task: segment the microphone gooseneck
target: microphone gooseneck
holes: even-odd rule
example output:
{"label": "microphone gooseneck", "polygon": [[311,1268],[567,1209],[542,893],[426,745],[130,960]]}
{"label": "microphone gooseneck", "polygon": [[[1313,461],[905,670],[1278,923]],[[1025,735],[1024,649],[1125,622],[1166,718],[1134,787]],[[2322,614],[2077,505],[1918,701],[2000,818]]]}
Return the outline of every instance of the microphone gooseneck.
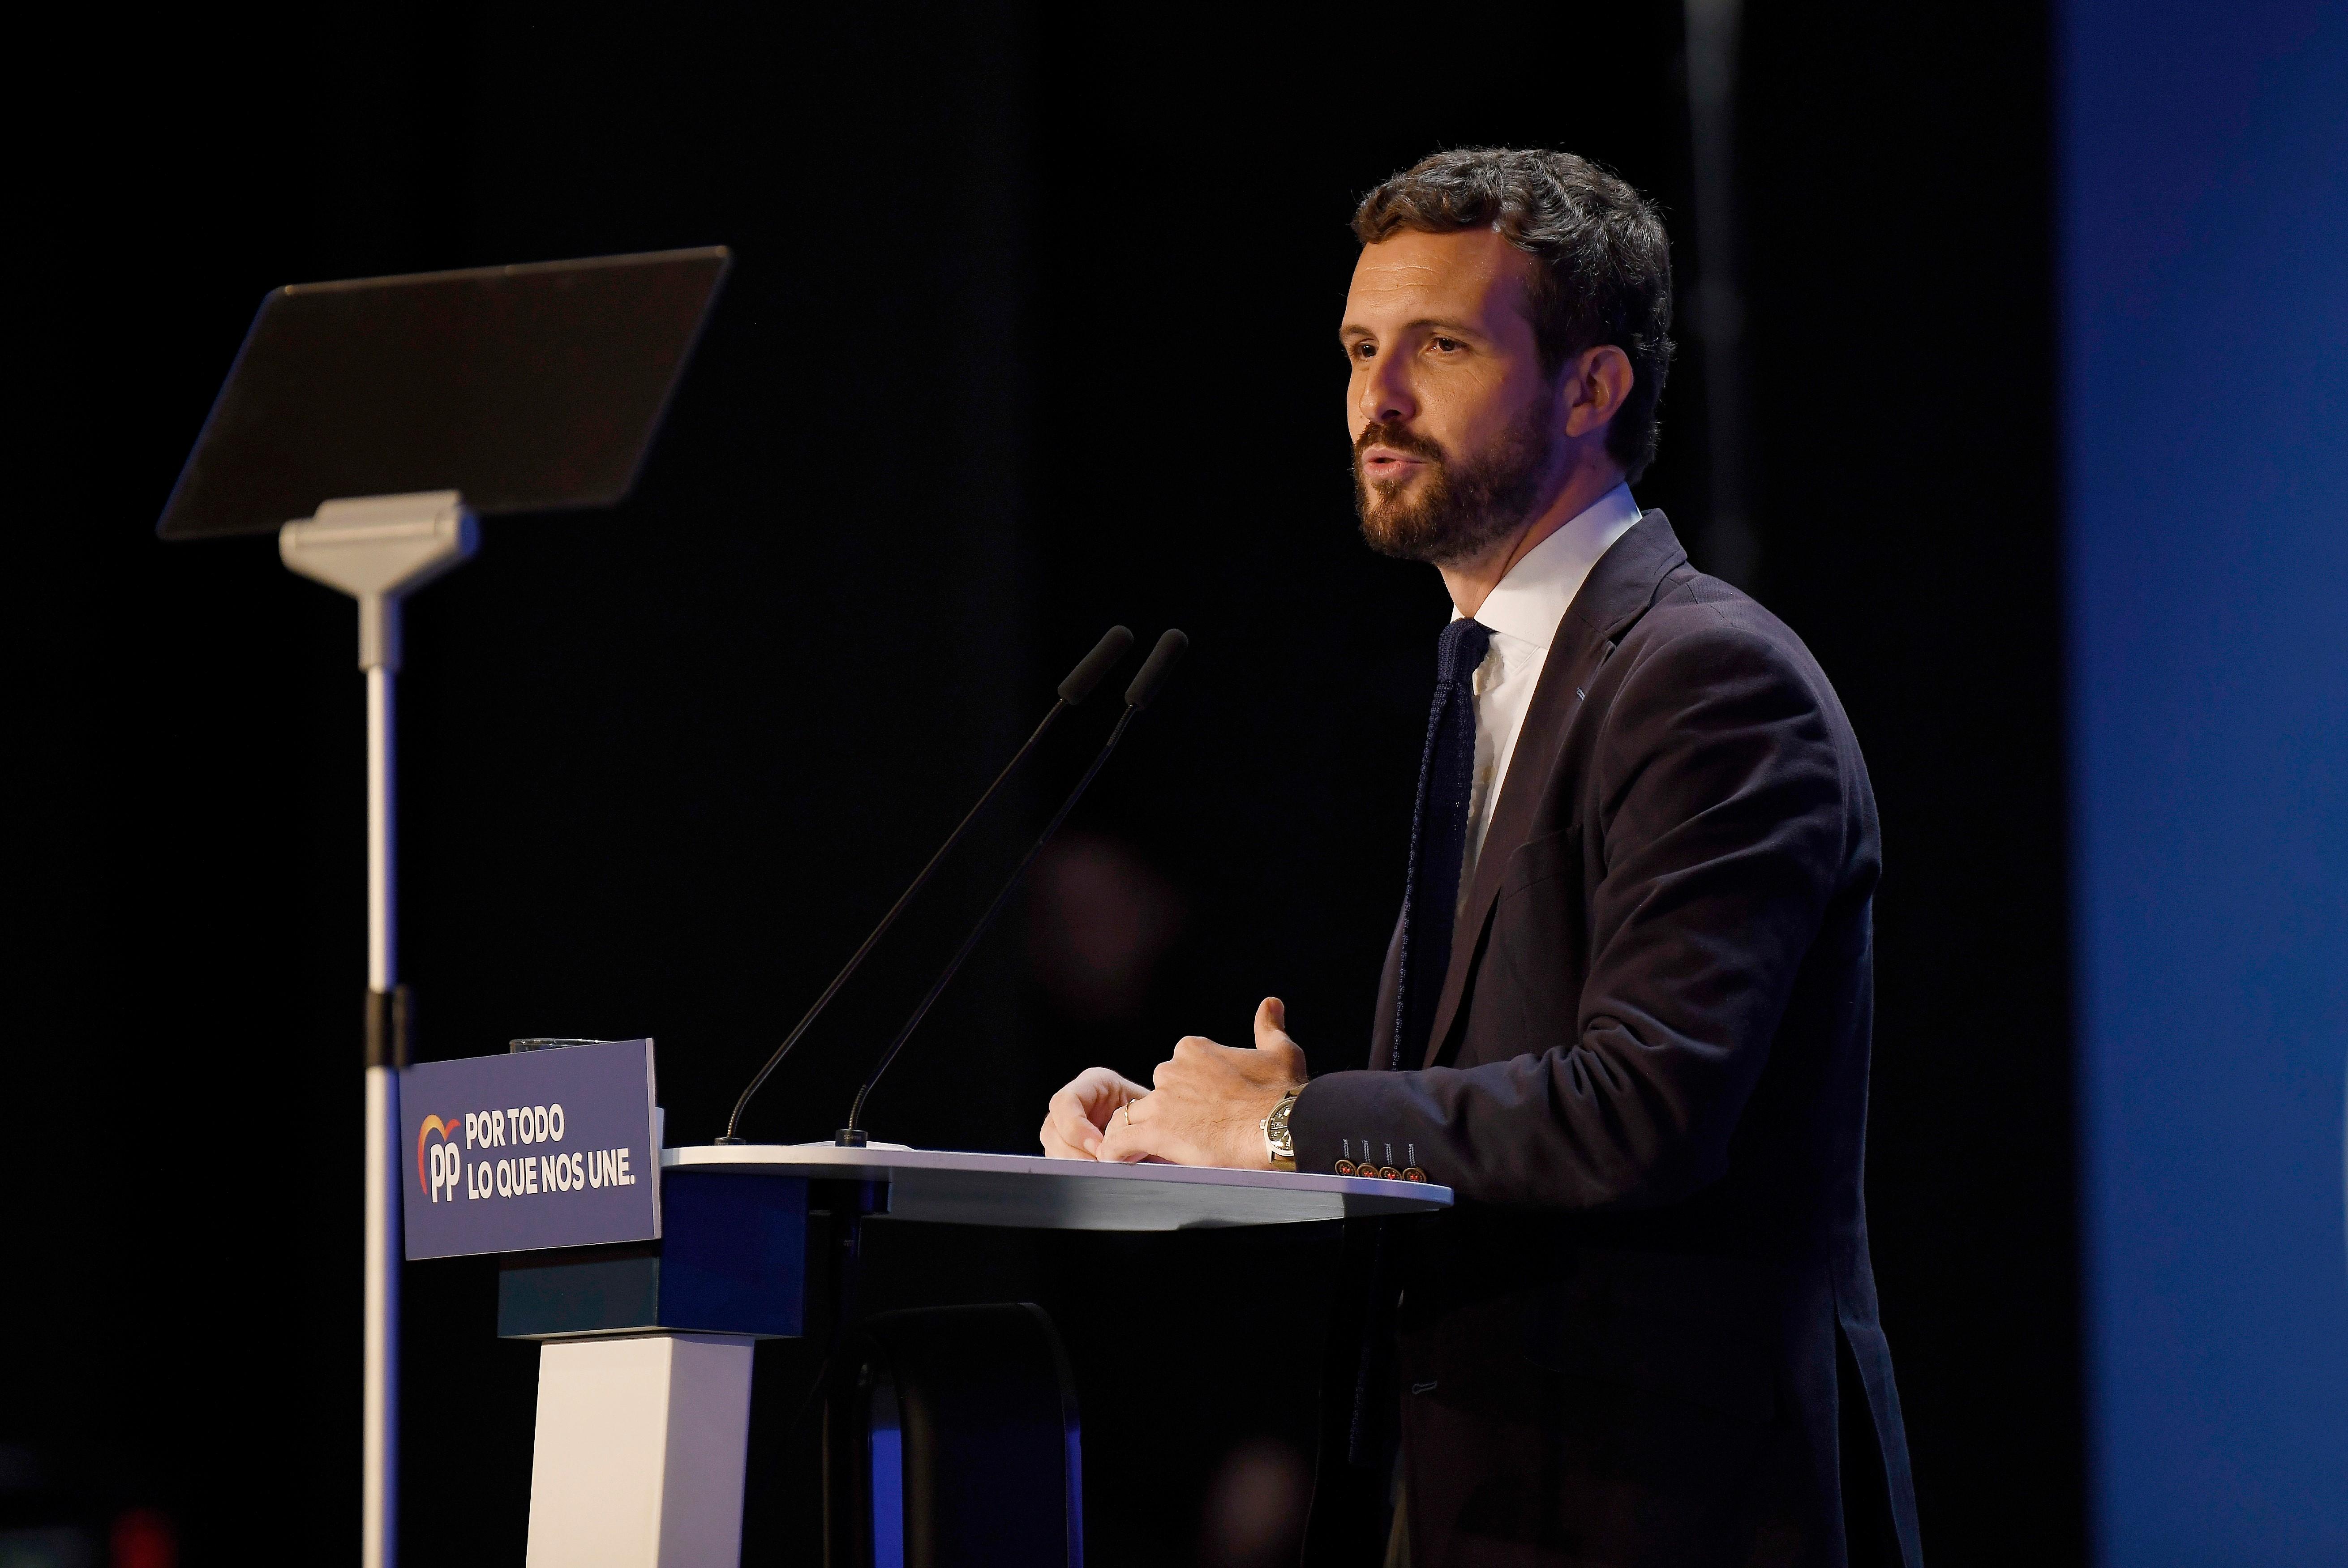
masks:
{"label": "microphone gooseneck", "polygon": [[1155,700],[1174,667],[1187,650],[1189,640],[1179,630],[1169,630],[1162,635],[1125,693],[1126,708],[1095,758],[923,998],[898,1032],[857,1093],[846,1122],[835,1137],[835,1145],[861,1147],[869,1142],[860,1122],[869,1095],[1009,901],[1028,867],[1047,845],[1117,747],[1133,719]]}
{"label": "microphone gooseneck", "polygon": [[1112,627],[1058,686],[1054,706],[925,865],[744,1090],[731,1112],[720,1143],[739,1144],[738,1123],[748,1103],[926,884],[973,823],[1063,712],[1084,702],[1135,641],[1132,632],[1122,625]]}

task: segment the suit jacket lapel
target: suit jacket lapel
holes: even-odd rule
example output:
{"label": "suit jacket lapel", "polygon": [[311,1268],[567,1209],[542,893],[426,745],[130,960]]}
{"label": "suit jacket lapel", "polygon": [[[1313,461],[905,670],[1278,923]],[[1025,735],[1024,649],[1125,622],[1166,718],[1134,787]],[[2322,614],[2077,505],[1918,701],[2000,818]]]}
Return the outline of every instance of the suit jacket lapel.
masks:
{"label": "suit jacket lapel", "polygon": [[1687,558],[1663,512],[1651,509],[1596,563],[1560,623],[1510,762],[1455,930],[1449,961],[1423,1062],[1431,1066],[1441,1053],[1482,948],[1485,928],[1509,857],[1529,838],[1541,803],[1550,796],[1551,780],[1589,683],[1622,630],[1646,610],[1664,576]]}

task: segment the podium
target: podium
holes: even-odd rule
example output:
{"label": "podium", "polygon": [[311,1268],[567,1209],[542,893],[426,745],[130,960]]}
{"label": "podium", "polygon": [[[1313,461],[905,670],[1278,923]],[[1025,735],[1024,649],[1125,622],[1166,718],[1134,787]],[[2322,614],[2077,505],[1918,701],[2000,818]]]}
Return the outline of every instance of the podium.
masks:
{"label": "podium", "polygon": [[[738,1562],[754,1344],[761,1337],[820,1337],[834,1347],[825,1385],[826,1559],[834,1568],[991,1561],[1082,1563],[1078,1422],[1066,1368],[1049,1321],[1034,1307],[968,1307],[858,1319],[855,1286],[864,1225],[921,1223],[1034,1229],[1154,1232],[1381,1218],[1449,1207],[1447,1187],[1370,1178],[828,1144],[693,1146],[661,1152],[663,1236],[656,1244],[510,1254],[499,1262],[499,1335],[542,1342],[527,1558],[534,1568],[732,1568]],[[984,1467],[983,1488],[958,1471]]]}

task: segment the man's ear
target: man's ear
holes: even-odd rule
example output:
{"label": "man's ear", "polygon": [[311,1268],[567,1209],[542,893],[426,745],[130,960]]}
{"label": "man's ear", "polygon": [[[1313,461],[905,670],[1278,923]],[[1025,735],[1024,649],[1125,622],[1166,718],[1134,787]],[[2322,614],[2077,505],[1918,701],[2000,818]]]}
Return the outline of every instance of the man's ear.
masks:
{"label": "man's ear", "polygon": [[1570,437],[1581,437],[1604,428],[1624,405],[1635,383],[1635,373],[1624,352],[1614,344],[1599,344],[1575,356],[1563,370],[1560,402],[1565,411],[1564,434]]}

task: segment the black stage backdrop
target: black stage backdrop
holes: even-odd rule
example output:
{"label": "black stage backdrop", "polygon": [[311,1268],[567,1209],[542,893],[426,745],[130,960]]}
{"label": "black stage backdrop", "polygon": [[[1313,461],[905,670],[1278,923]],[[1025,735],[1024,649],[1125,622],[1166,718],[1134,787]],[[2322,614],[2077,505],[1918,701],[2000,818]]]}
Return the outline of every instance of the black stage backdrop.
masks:
{"label": "black stage backdrop", "polygon": [[[724,241],[739,263],[634,499],[612,514],[493,520],[480,557],[414,602],[404,689],[404,948],[426,1057],[481,1054],[520,1034],[656,1035],[673,1140],[712,1137],[736,1089],[1047,702],[1051,683],[1109,621],[1191,631],[1195,655],[873,1103],[876,1136],[1024,1151],[1049,1087],[1090,1061],[1140,1073],[1186,1030],[1240,1040],[1257,998],[1282,993],[1319,1070],[1357,1059],[1395,903],[1441,593],[1431,572],[1370,557],[1352,533],[1334,339],[1359,190],[1437,145],[1562,145],[1603,159],[1666,203],[1694,284],[1691,158],[1677,8],[1518,6],[1426,22],[1358,9],[1301,38],[1249,12],[1113,19],[1087,7],[971,6],[929,15],[736,10],[592,25],[503,7],[406,11],[274,34],[74,32],[18,110],[21,385],[35,395],[8,586],[15,811],[5,1105],[12,1131],[0,1506],[18,1523],[160,1509],[191,1564],[344,1553],[357,1518],[361,705],[349,602],[284,572],[269,540],[163,547],[150,528],[258,297],[276,282]],[[1929,5],[1752,18],[1739,145],[1759,590],[1819,651],[1868,745],[1888,836],[1869,1191],[1878,1267],[1936,1561],[2071,1560],[2082,1545],[2062,794],[2046,21],[2036,6]],[[1091,1551],[1100,1563],[1276,1561],[1308,1442],[1331,1236],[1035,1237],[903,1229],[874,1240],[876,1302],[1039,1299],[1066,1335],[1083,1392]],[[404,1533],[431,1562],[513,1562],[524,1535],[535,1351],[493,1339],[490,1270],[463,1262],[407,1270]],[[1082,714],[757,1106],[753,1136],[815,1138],[1107,720]],[[813,1528],[805,1350],[761,1350],[746,1561],[782,1561]],[[1701,538],[1707,520],[1704,364],[1689,336],[1643,498]]]}

